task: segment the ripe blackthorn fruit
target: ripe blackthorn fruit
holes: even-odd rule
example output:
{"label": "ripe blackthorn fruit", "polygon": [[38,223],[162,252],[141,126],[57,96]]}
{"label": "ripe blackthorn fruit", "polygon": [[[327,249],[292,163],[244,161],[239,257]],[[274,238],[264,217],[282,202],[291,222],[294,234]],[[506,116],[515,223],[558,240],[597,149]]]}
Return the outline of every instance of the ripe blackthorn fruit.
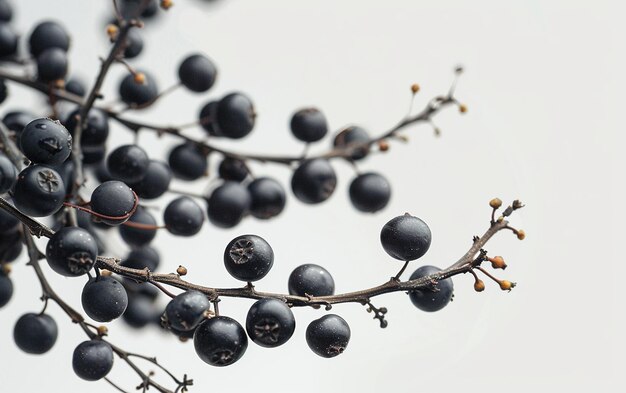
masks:
{"label": "ripe blackthorn fruit", "polygon": [[349,193],[350,199],[354,207],[359,211],[372,213],[383,209],[389,202],[391,195],[391,188],[389,183],[385,177],[377,173],[369,172],[357,176],[350,184]]}
{"label": "ripe blackthorn fruit", "polygon": [[[220,101],[215,104],[208,104],[201,112],[200,117],[204,126],[212,135],[225,137],[233,139],[239,139],[244,137],[250,133],[254,127],[256,115],[252,102],[246,95],[236,92],[224,96]],[[203,121],[207,117],[211,119],[210,123]]]}
{"label": "ripe blackthorn fruit", "polygon": [[35,163],[51,165],[59,165],[66,161],[71,152],[72,144],[72,137],[68,131],[60,122],[45,118],[39,118],[28,123],[20,134],[19,141],[20,149],[28,159]]}
{"label": "ripe blackthorn fruit", "polygon": [[327,314],[320,318],[311,322],[308,326],[306,332],[306,341],[310,348],[319,356],[327,358],[332,358],[344,352],[349,342],[351,333],[348,323],[341,317],[334,314]]}
{"label": "ripe blackthorn fruit", "polygon": [[160,257],[157,251],[152,247],[148,246],[144,246],[144,247],[133,249],[122,262],[121,264],[126,267],[141,270],[147,268],[153,272],[157,269],[160,263]]}
{"label": "ripe blackthorn fruit", "polygon": [[14,202],[16,207],[22,212],[30,216],[37,217],[41,217],[48,216],[56,212],[62,207],[65,195],[66,188],[59,174],[51,168],[39,165],[33,165],[24,169],[18,176],[17,182],[14,187]]}
{"label": "ripe blackthorn fruit", "polygon": [[46,314],[27,313],[21,316],[16,323],[14,329],[14,340],[18,347],[23,351],[30,354],[43,354],[50,350],[54,345],[57,339],[58,333],[57,325],[53,318]]}
{"label": "ripe blackthorn fruit", "polygon": [[119,181],[109,181],[99,185],[92,193],[90,202],[91,210],[98,214],[107,217],[97,217],[103,222],[109,225],[119,225],[128,220],[130,214],[136,207],[138,202],[132,190],[125,184]]}
{"label": "ripe blackthorn fruit", "polygon": [[122,81],[120,85],[119,91],[122,101],[131,106],[139,108],[144,107],[158,97],[159,90],[155,79],[148,73],[142,72],[145,77],[144,83],[136,83],[134,74],[128,74]]}
{"label": "ripe blackthorn fruit", "polygon": [[315,142],[320,140],[328,133],[328,126],[326,118],[320,110],[316,108],[305,108],[299,110],[293,114],[290,124],[291,131],[296,138],[304,142]]}
{"label": "ripe blackthorn fruit", "polygon": [[[109,134],[109,120],[107,115],[102,111],[96,108],[90,110],[87,116],[87,121],[86,126],[83,130],[81,136],[81,146],[90,146],[101,145],[105,143]],[[75,132],[78,121],[78,116],[81,109],[77,109],[70,113],[65,123],[67,130],[72,134]]]}
{"label": "ripe blackthorn fruit", "polygon": [[51,268],[56,272],[62,275],[70,277],[82,275],[90,271],[96,260],[98,252],[97,244],[94,238],[87,230],[77,227],[65,227],[55,233],[50,239],[46,247],[46,258]]}
{"label": "ripe blackthorn fruit", "polygon": [[8,1],[4,0],[0,0],[0,22],[10,22],[13,16],[13,10],[11,5]]}
{"label": "ripe blackthorn fruit", "polygon": [[37,75],[39,81],[46,82],[52,82],[65,79],[68,69],[68,61],[66,52],[59,48],[49,48],[40,53],[37,57],[36,64],[37,62]]}
{"label": "ripe blackthorn fruit", "polygon": [[198,326],[194,335],[194,345],[197,355],[205,362],[211,365],[220,367],[229,365],[239,360],[246,350],[248,342],[246,334],[242,326],[234,319],[224,316],[218,316],[205,321]]}
{"label": "ripe blackthorn fruit", "polygon": [[204,55],[198,54],[188,56],[180,65],[178,72],[179,78],[182,84],[190,90],[196,92],[204,92],[210,89],[214,84],[217,74],[217,69],[212,61]]}
{"label": "ripe blackthorn fruit", "polygon": [[424,255],[429,249],[431,242],[431,232],[427,224],[419,218],[412,216],[408,214],[396,217],[386,223],[382,229],[380,237],[383,248],[391,257],[404,261],[409,261],[417,259]]}
{"label": "ripe blackthorn fruit", "polygon": [[282,212],[285,206],[286,200],[285,190],[282,185],[272,178],[264,177],[255,179],[250,183],[248,185],[248,189],[251,199],[250,213],[255,217],[261,219],[268,219],[276,216]]}
{"label": "ripe blackthorn fruit", "polygon": [[189,197],[184,196],[176,199],[169,203],[164,212],[164,220],[167,230],[174,235],[185,236],[192,236],[198,233],[201,229],[204,222],[204,214],[202,209],[194,200]]}
{"label": "ripe blackthorn fruit", "polygon": [[334,280],[328,271],[319,265],[311,264],[304,264],[293,270],[288,279],[288,290],[291,295],[302,296],[310,295],[311,296],[328,296],[334,294],[335,286]]}
{"label": "ripe blackthorn fruit", "polygon": [[351,158],[354,160],[359,160],[363,158],[368,154],[370,149],[369,146],[370,138],[368,132],[364,129],[358,126],[349,126],[340,131],[336,136],[333,143],[335,148],[347,149],[352,150]]}
{"label": "ripe blackthorn fruit", "polygon": [[168,163],[175,177],[188,181],[195,180],[207,174],[208,163],[206,154],[196,145],[188,143],[183,143],[173,148],[169,154]]}
{"label": "ripe blackthorn fruit", "polygon": [[127,44],[124,50],[124,57],[128,59],[137,57],[141,53],[143,49],[144,43],[141,34],[137,28],[132,28],[128,33],[126,39]]}
{"label": "ripe blackthorn fruit", "polygon": [[107,157],[107,167],[112,177],[127,183],[132,183],[140,181],[146,175],[150,160],[144,149],[134,144],[129,145],[124,145],[117,148]]}
{"label": "ripe blackthorn fruit", "polygon": [[[127,222],[126,225],[119,225],[119,231],[121,236],[124,241],[131,246],[136,247],[141,247],[150,243],[155,238],[157,231],[156,225],[157,225],[156,219],[153,216],[148,210],[140,206],[139,206]],[[132,223],[136,223],[146,227],[132,226]]]}
{"label": "ripe blackthorn fruit", "polygon": [[81,299],[83,308],[88,316],[98,322],[109,322],[121,316],[127,308],[128,302],[128,296],[126,291],[122,284],[114,278],[105,276],[100,276],[90,279],[84,287],[82,291]]}
{"label": "ripe blackthorn fruit", "polygon": [[264,277],[270,270],[273,264],[274,254],[270,245],[261,237],[254,235],[241,235],[232,240],[227,246],[224,253],[224,263],[227,270],[233,277],[239,280],[248,282],[257,281]]}
{"label": "ripe blackthorn fruit", "polygon": [[219,177],[225,180],[240,182],[247,178],[249,174],[249,170],[244,161],[236,159],[229,157],[224,157],[219,166],[218,171]]}
{"label": "ripe blackthorn fruit", "polygon": [[87,145],[82,146],[83,160],[83,164],[88,165],[98,164],[103,162],[107,152],[106,145],[95,145],[93,146]]}
{"label": "ripe blackthorn fruit", "polygon": [[12,296],[13,292],[13,287],[12,280],[3,272],[0,267],[0,308],[4,307],[10,300]]}
{"label": "ripe blackthorn fruit", "polygon": [[166,163],[154,160],[150,160],[147,169],[143,178],[138,182],[130,184],[130,186],[137,194],[141,199],[154,199],[159,197],[165,193],[168,189],[172,178],[172,172],[170,168]]}
{"label": "ripe blackthorn fruit", "polygon": [[248,335],[252,341],[261,346],[270,348],[277,347],[287,342],[291,337],[295,329],[296,322],[292,310],[282,301],[277,299],[265,298],[255,302],[250,309],[247,315],[246,324],[246,328]]}
{"label": "ripe blackthorn fruit", "polygon": [[114,357],[113,351],[110,344],[99,339],[84,341],[76,347],[73,353],[72,365],[75,373],[81,378],[88,381],[95,381],[104,378],[111,370],[113,366]]}
{"label": "ripe blackthorn fruit", "polygon": [[70,38],[64,27],[58,23],[53,21],[46,21],[37,25],[29,37],[29,45],[31,54],[35,57],[39,56],[44,50],[51,48],[59,48],[64,51],[68,51],[70,44]]}
{"label": "ripe blackthorn fruit", "polygon": [[158,321],[161,315],[162,309],[159,310],[154,304],[152,299],[146,296],[140,294],[136,294],[129,297],[128,305],[122,317],[124,321],[131,327],[139,329]]}
{"label": "ripe blackthorn fruit", "polygon": [[328,199],[332,194],[336,188],[337,180],[335,172],[328,160],[320,158],[305,161],[295,170],[292,176],[291,183],[292,190],[297,199],[308,204],[315,204],[320,203]]}
{"label": "ripe blackthorn fruit", "polygon": [[15,56],[17,54],[18,46],[18,36],[8,24],[0,21],[0,58]]}
{"label": "ripe blackthorn fruit", "polygon": [[210,308],[211,304],[206,295],[201,292],[194,290],[188,290],[173,298],[167,305],[163,317],[163,321],[166,326],[171,327],[179,331],[188,331],[197,327],[200,322],[207,317],[207,312]]}
{"label": "ripe blackthorn fruit", "polygon": [[80,80],[76,78],[72,77],[65,84],[65,90],[70,93],[74,94],[81,97],[84,97],[87,91],[85,86],[83,82]]}
{"label": "ripe blackthorn fruit", "polygon": [[21,111],[13,111],[6,113],[2,120],[2,121],[7,128],[12,131],[15,132],[19,142],[19,136],[26,125],[37,118],[35,114],[25,111],[19,110]]}
{"label": "ripe blackthorn fruit", "polygon": [[246,187],[236,182],[231,181],[227,181],[214,190],[208,200],[208,217],[211,223],[218,227],[225,228],[230,228],[237,225],[249,211],[251,203],[251,197]]}
{"label": "ripe blackthorn fruit", "polygon": [[[412,303],[418,308],[423,311],[432,312],[440,310],[446,306],[449,303],[453,296],[453,282],[451,278],[446,278],[437,282],[434,290],[427,289],[421,290],[417,290],[409,292],[409,296]],[[410,276],[410,280],[418,279],[441,271],[441,269],[433,266],[426,265],[419,268]]]}
{"label": "ripe blackthorn fruit", "polygon": [[7,192],[13,187],[17,180],[18,172],[16,168],[13,164],[4,154],[0,154],[0,194],[3,194]]}

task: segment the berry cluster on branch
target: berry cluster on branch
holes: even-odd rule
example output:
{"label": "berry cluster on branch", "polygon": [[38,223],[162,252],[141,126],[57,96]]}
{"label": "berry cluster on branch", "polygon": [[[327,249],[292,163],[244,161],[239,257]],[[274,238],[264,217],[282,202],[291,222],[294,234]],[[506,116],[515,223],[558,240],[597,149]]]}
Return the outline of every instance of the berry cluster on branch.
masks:
{"label": "berry cluster on branch", "polygon": [[[242,286],[222,289],[184,280],[189,268],[181,265],[175,272],[158,273],[159,254],[150,244],[158,230],[167,230],[172,236],[192,237],[201,230],[206,218],[216,227],[233,228],[249,216],[266,221],[282,213],[288,196],[282,185],[271,177],[252,176],[250,162],[279,164],[292,168],[291,189],[296,199],[309,205],[321,204],[333,195],[338,181],[331,161],[344,160],[357,167],[359,162],[377,152],[388,152],[390,141],[407,139],[400,131],[421,121],[433,125],[433,117],[446,107],[456,106],[462,114],[468,110],[454,95],[459,69],[449,93],[432,98],[418,114],[412,111],[389,130],[375,137],[356,124],[337,131],[329,150],[311,154],[309,147],[327,137],[329,126],[323,113],[315,107],[301,108],[293,113],[289,126],[294,137],[306,144],[302,155],[266,155],[221,149],[215,140],[244,138],[254,129],[256,114],[252,99],[238,91],[203,104],[197,120],[181,126],[156,125],[127,116],[154,105],[176,88],[183,87],[195,95],[210,90],[219,74],[215,63],[203,54],[190,54],[178,67],[179,84],[160,91],[155,76],[130,64],[145,45],[140,31],[145,22],[175,5],[171,0],[113,0],[113,18],[105,31],[112,45],[90,89],[67,75],[71,37],[61,24],[49,20],[37,24],[28,37],[29,57],[18,56],[18,37],[11,28],[12,8],[6,0],[0,0],[0,104],[9,98],[6,82],[25,86],[46,96],[50,107],[45,117],[22,111],[7,112],[0,125],[0,309],[12,299],[11,264],[18,261],[24,249],[42,289],[43,310],[22,315],[14,326],[14,341],[24,353],[44,354],[54,346],[58,333],[56,322],[46,311],[51,300],[88,336],[74,350],[72,365],[77,376],[88,381],[105,380],[119,391],[126,391],[107,377],[117,356],[140,377],[139,390],[153,388],[162,393],[187,391],[194,380],[177,377],[154,358],[127,351],[108,341],[106,323],[121,317],[134,328],[158,324],[184,341],[192,339],[199,358],[212,366],[227,366],[241,359],[248,346],[248,339],[262,347],[273,348],[285,344],[296,331],[295,307],[311,307],[331,311],[336,304],[355,303],[366,307],[383,329],[388,326],[387,308],[373,305],[374,297],[393,292],[406,292],[416,308],[429,312],[441,310],[453,299],[453,276],[469,273],[474,279],[474,289],[479,293],[486,288],[479,275],[495,281],[502,290],[511,290],[516,284],[497,278],[484,267],[504,270],[507,266],[502,256],[490,256],[484,247],[495,234],[503,230],[512,231],[521,241],[526,235],[509,224],[508,217],[523,206],[517,199],[504,208],[500,199],[490,200],[491,220],[482,236],[474,236],[469,250],[446,268],[424,265],[416,269],[407,280],[402,277],[410,262],[425,256],[431,244],[431,230],[424,221],[407,213],[391,219],[381,230],[380,243],[389,256],[399,261],[397,273],[374,287],[336,295],[333,277],[324,267],[313,264],[299,265],[289,276],[287,294],[259,291],[256,284],[270,272],[274,262],[274,251],[268,241],[252,233],[235,237],[224,249],[224,267]],[[346,350],[352,334],[348,322],[335,313],[327,313],[309,324],[304,335],[311,350],[321,357],[335,357]],[[378,172],[357,173],[349,188],[350,201],[358,211],[372,213],[382,210],[392,197],[389,181]],[[171,149],[166,163],[153,159],[137,142],[107,150],[110,120],[134,133],[149,132],[176,137],[181,142]],[[87,278],[81,297],[82,312],[60,297],[51,286],[40,263],[44,260],[56,275]],[[209,157],[221,157],[218,173],[222,183],[207,196],[170,188],[171,178],[192,182],[207,178]],[[109,70],[116,65],[129,71],[118,87],[122,106],[99,104]],[[224,314],[219,301],[232,297],[254,299],[244,325]],[[110,228],[116,228],[131,251],[125,258],[107,257],[103,237]],[[163,209],[162,226],[142,202],[181,193]],[[173,389],[156,381],[153,371],[144,371],[138,360],[169,375]],[[161,292],[171,299],[163,310],[154,301]],[[206,138],[194,138],[186,131],[191,128],[204,130]],[[35,238],[47,238],[45,250],[39,250]],[[411,107],[420,86],[411,85]]]}

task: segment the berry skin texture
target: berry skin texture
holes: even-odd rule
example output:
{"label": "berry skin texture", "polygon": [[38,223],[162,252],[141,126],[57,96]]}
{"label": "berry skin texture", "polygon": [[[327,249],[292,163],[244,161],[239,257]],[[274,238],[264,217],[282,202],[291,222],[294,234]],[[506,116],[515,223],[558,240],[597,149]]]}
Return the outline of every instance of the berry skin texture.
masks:
{"label": "berry skin texture", "polygon": [[309,143],[321,140],[328,133],[328,126],[326,118],[320,110],[316,108],[305,108],[299,110],[293,114],[290,123],[290,128],[292,133],[298,140]]}
{"label": "berry skin texture", "polygon": [[93,236],[85,229],[77,227],[64,227],[53,235],[48,242],[46,249],[46,258],[51,268],[59,274],[69,277],[74,277],[83,275],[90,271],[96,260],[98,252],[98,248],[97,243]]}
{"label": "berry skin texture", "polygon": [[385,177],[377,173],[369,172],[357,176],[350,184],[349,193],[350,199],[354,207],[361,212],[372,213],[379,211],[388,205],[391,195],[391,188],[389,183]]}
{"label": "berry skin texture", "polygon": [[102,215],[117,218],[98,218],[103,222],[109,225],[119,225],[128,220],[130,214],[136,207],[137,202],[134,194],[130,188],[122,182],[113,180],[100,184],[92,193],[90,202],[91,210]]}
{"label": "berry skin texture", "polygon": [[217,68],[211,60],[205,56],[200,54],[189,55],[180,65],[178,72],[179,78],[182,84],[191,91],[198,92],[204,92],[210,89],[213,85],[217,76]]}
{"label": "berry skin texture", "polygon": [[[440,310],[446,306],[451,300],[453,296],[453,282],[451,278],[447,278],[439,281],[436,285],[436,291],[424,290],[419,290],[411,291],[409,294],[410,299],[414,305],[422,311],[433,312]],[[432,266],[426,265],[419,268],[410,276],[410,280],[414,280],[420,278],[439,272],[442,269]]]}
{"label": "berry skin texture", "polygon": [[64,79],[68,70],[68,61],[66,52],[58,48],[51,48],[45,50],[37,56],[37,74],[38,80],[48,83]]}
{"label": "berry skin texture", "polygon": [[13,292],[13,287],[12,280],[8,276],[3,273],[0,267],[0,308],[4,307],[10,300],[12,296]]}
{"label": "berry skin texture", "polygon": [[120,282],[111,277],[103,276],[99,276],[95,278],[91,278],[83,288],[81,298],[83,308],[88,316],[98,322],[108,322],[118,318],[123,314],[127,307],[128,303],[128,296],[126,291]]}
{"label": "berry skin texture", "polygon": [[[354,149],[350,157],[354,160],[360,160],[367,156],[370,150],[369,146],[370,138],[368,132],[364,129],[358,126],[349,126],[340,131],[335,138],[333,144],[335,148],[342,148]],[[355,149],[356,146],[363,146],[358,148]]]}
{"label": "berry skin texture", "polygon": [[249,175],[249,171],[244,161],[239,160],[229,157],[225,157],[221,162],[218,168],[219,177],[225,180],[240,182],[246,179]]}
{"label": "berry skin texture", "polygon": [[208,117],[213,120],[209,123],[203,122],[204,127],[213,135],[234,139],[239,139],[248,135],[254,127],[256,115],[252,101],[246,95],[236,92],[224,96],[221,100],[216,103],[209,103],[201,112],[200,118]]}
{"label": "berry skin texture", "polygon": [[171,300],[166,307],[163,319],[165,325],[179,331],[189,331],[194,329],[206,318],[206,313],[210,308],[211,304],[206,295],[196,290],[190,290],[180,294]]}
{"label": "berry skin texture", "polygon": [[227,246],[224,253],[224,263],[227,270],[233,277],[239,280],[249,282],[257,281],[268,274],[273,264],[274,254],[270,245],[262,238],[256,235],[244,235],[236,237]]}
{"label": "berry skin texture", "polygon": [[[87,116],[87,123],[81,135],[81,146],[98,146],[105,143],[109,134],[109,120],[107,115],[101,110],[95,108],[90,110]],[[72,135],[75,131],[78,123],[77,119],[81,109],[77,109],[70,114],[65,122],[65,126]],[[67,84],[65,90],[69,90]]]}
{"label": "berry skin texture", "polygon": [[221,228],[231,228],[237,225],[249,211],[251,203],[251,197],[246,187],[236,182],[227,181],[213,191],[208,200],[208,217],[210,222],[214,225]]}
{"label": "berry skin texture", "polygon": [[430,246],[432,237],[430,229],[424,221],[408,214],[396,217],[386,223],[382,229],[380,237],[383,248],[389,255],[396,259],[404,261],[409,261],[417,259],[424,255],[428,250]]}
{"label": "berry skin texture", "polygon": [[85,341],[77,346],[73,353],[72,365],[75,373],[81,378],[88,381],[96,381],[105,377],[112,369],[114,360],[112,348],[108,343],[97,339]]}
{"label": "berry skin texture", "polygon": [[16,167],[13,164],[4,154],[0,154],[0,194],[3,194],[7,192],[13,187],[16,182],[18,174]]}
{"label": "berry skin texture", "polygon": [[194,335],[194,345],[197,355],[205,362],[210,365],[220,367],[232,364],[241,358],[247,349],[248,341],[246,334],[242,326],[234,319],[224,316],[218,316],[207,320],[198,326]]}
{"label": "berry skin texture", "polygon": [[66,128],[57,121],[45,118],[39,118],[28,123],[20,134],[19,141],[20,149],[28,159],[35,163],[50,165],[59,165],[66,161],[71,152],[72,144],[72,137]]}
{"label": "berry skin texture", "polygon": [[150,161],[148,156],[144,149],[143,149],[137,145],[131,144],[133,145],[124,145],[117,148],[108,156],[107,163],[107,167],[111,176],[115,179],[130,183],[141,181],[146,174]]}
{"label": "berry skin texture", "polygon": [[308,204],[318,204],[328,199],[333,193],[336,187],[337,179],[335,172],[328,160],[320,158],[304,161],[294,172],[291,181],[292,190],[297,199]]}
{"label": "berry skin texture", "polygon": [[136,227],[129,225],[119,225],[119,231],[121,236],[124,241],[131,246],[136,247],[141,247],[150,243],[155,238],[157,231],[156,227],[157,223],[156,220],[148,210],[140,206],[139,206],[127,222],[128,223],[135,223],[147,226],[146,228],[140,227]]}
{"label": "berry skin texture", "polygon": [[23,351],[30,354],[42,354],[48,352],[54,345],[57,339],[58,333],[57,323],[48,314],[42,314],[28,313],[21,316],[16,323],[14,329],[14,340],[18,347]]}
{"label": "berry skin texture", "polygon": [[165,163],[159,161],[151,160],[148,165],[146,172],[143,178],[138,182],[130,184],[130,186],[137,194],[141,199],[156,199],[165,193],[169,188],[172,177],[172,172],[169,166]]}
{"label": "berry skin texture", "polygon": [[119,90],[120,96],[123,102],[137,109],[145,107],[157,97],[159,92],[155,79],[148,73],[141,71],[136,72],[144,74],[145,78],[144,83],[136,83],[134,74],[128,74],[121,82]]}
{"label": "berry skin texture", "polygon": [[66,52],[69,48],[70,44],[70,38],[64,27],[59,23],[52,21],[46,21],[37,25],[29,37],[29,41],[30,53],[35,57],[39,56],[44,50],[51,48],[58,48]]}
{"label": "berry skin texture", "polygon": [[284,302],[277,299],[266,298],[256,301],[249,310],[246,321],[246,328],[248,335],[253,342],[263,347],[272,348],[282,345],[290,339],[294,332],[296,324],[295,318],[292,311]]}
{"label": "berry skin texture", "polygon": [[248,184],[248,190],[251,197],[251,201],[250,212],[252,216],[261,219],[268,219],[277,216],[283,211],[286,203],[286,195],[283,186],[275,180],[271,178],[264,177],[262,178],[257,178]]}
{"label": "berry skin texture", "polygon": [[328,296],[334,294],[335,286],[334,280],[328,271],[319,265],[311,264],[304,264],[293,270],[288,279],[288,290],[290,295],[303,296],[309,295],[312,296]]}
{"label": "berry skin texture", "polygon": [[207,157],[196,145],[184,143],[175,147],[171,151],[168,158],[169,165],[175,177],[184,180],[190,181],[198,179],[207,174],[208,166]]}
{"label": "berry skin texture", "polygon": [[62,206],[64,200],[66,188],[59,174],[53,169],[39,165],[33,165],[24,169],[18,176],[13,195],[15,205],[21,212],[33,217],[43,217],[48,216],[58,211]]}
{"label": "berry skin texture", "polygon": [[198,233],[201,229],[204,222],[204,214],[202,208],[191,198],[184,196],[176,199],[169,203],[164,212],[164,220],[167,230],[174,235],[185,236],[192,236]]}
{"label": "berry skin texture", "polygon": [[349,326],[345,320],[339,316],[334,314],[327,314],[320,318],[311,322],[307,328],[306,333],[306,341],[310,348],[318,355],[325,358],[331,358],[343,353],[347,346],[351,335]]}

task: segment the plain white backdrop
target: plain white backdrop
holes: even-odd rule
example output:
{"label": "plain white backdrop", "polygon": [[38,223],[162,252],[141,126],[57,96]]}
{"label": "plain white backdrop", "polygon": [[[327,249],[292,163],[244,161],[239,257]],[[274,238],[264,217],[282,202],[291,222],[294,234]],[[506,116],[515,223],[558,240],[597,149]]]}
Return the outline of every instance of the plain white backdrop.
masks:
{"label": "plain white backdrop", "polygon": [[[257,288],[285,292],[288,274],[299,264],[311,262],[326,266],[341,292],[378,285],[401,267],[384,253],[379,243],[379,230],[388,219],[408,211],[427,221],[434,234],[429,254],[409,267],[409,273],[423,262],[445,267],[465,252],[473,236],[487,229],[490,198],[522,199],[528,206],[512,218],[512,224],[527,231],[527,239],[521,243],[509,233],[501,233],[486,247],[492,255],[503,255],[510,266],[501,276],[519,283],[512,293],[503,293],[490,281],[484,293],[473,292],[471,277],[455,277],[455,301],[440,313],[426,314],[414,308],[404,293],[375,298],[374,304],[388,307],[389,328],[383,330],[360,305],[341,305],[333,308],[350,323],[353,335],[346,353],[330,360],[317,357],[307,347],[303,336],[308,322],[322,315],[320,310],[296,309],[297,328],[292,340],[278,349],[266,350],[251,343],[245,356],[230,368],[212,368],[197,358],[191,343],[183,344],[155,329],[133,331],[120,322],[110,324],[110,340],[128,350],[156,356],[179,376],[186,372],[197,382],[191,391],[323,392],[432,391],[526,392],[531,389],[566,391],[607,391],[623,385],[624,347],[623,258],[617,245],[623,241],[624,196],[623,122],[626,59],[623,3],[611,1],[364,1],[222,0],[212,7],[201,1],[179,0],[169,12],[144,28],[145,50],[132,64],[157,74],[162,88],[176,83],[176,69],[182,57],[197,50],[209,55],[220,69],[217,85],[207,94],[195,95],[179,89],[152,109],[132,116],[160,124],[183,124],[193,120],[204,103],[236,89],[251,95],[260,114],[254,131],[245,141],[221,145],[249,152],[298,154],[302,148],[287,131],[290,114],[300,106],[316,105],[325,112],[333,130],[354,122],[380,134],[406,114],[411,83],[423,86],[415,102],[418,108],[433,96],[447,91],[457,63],[467,67],[458,87],[458,97],[470,107],[465,116],[450,108],[435,119],[443,134],[438,139],[426,124],[408,129],[409,144],[393,143],[388,154],[372,156],[359,167],[384,173],[393,185],[393,200],[383,212],[373,215],[358,214],[348,203],[347,187],[354,173],[348,165],[336,162],[340,185],[331,200],[317,207],[304,206],[290,195],[285,213],[269,223],[248,219],[233,230],[221,230],[208,225],[194,239],[180,239],[160,232],[155,242],[163,253],[162,271],[172,271],[181,263],[189,268],[189,280],[211,286],[236,286],[222,266],[222,252],[229,240],[242,233],[256,233],[267,239],[276,251],[275,267]],[[71,351],[86,337],[52,304],[49,309],[61,328],[56,346],[44,357],[22,354],[12,341],[13,324],[21,313],[40,310],[38,282],[23,261],[14,265],[15,294],[11,303],[0,311],[0,392],[69,391],[112,392],[105,382],[89,383],[76,378],[71,368]],[[71,72],[91,81],[108,46],[103,29],[111,1],[19,0],[14,25],[25,36],[41,19],[61,20],[72,33]],[[12,98],[0,107],[1,114],[16,108],[36,108],[45,115],[41,98],[11,84]],[[83,280],[56,277],[45,267],[54,286],[77,309]],[[174,140],[141,133],[140,140],[152,157],[163,158]],[[251,301],[224,299],[220,312],[243,321]],[[132,391],[139,380],[119,359],[110,377]],[[289,170],[271,165],[254,165],[254,173],[273,175],[288,187]],[[124,68],[117,66],[106,82],[106,102],[113,101]],[[130,133],[115,127],[110,147],[132,141]],[[109,254],[124,256],[122,243],[113,235]],[[201,191],[207,183],[175,186]],[[168,194],[156,205],[174,199]],[[327,140],[313,150],[326,149]]]}

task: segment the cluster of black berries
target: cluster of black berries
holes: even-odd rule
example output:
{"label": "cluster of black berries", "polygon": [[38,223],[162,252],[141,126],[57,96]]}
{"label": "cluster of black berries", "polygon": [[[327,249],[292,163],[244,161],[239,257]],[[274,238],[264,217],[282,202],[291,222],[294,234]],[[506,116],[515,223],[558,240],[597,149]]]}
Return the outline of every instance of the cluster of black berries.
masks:
{"label": "cluster of black berries", "polygon": [[[184,195],[170,201],[163,211],[162,226],[141,201],[159,198],[168,192],[171,180],[195,181],[209,175],[208,156],[216,153],[204,144],[187,140],[171,149],[166,162],[151,157],[137,144],[122,145],[108,152],[109,123],[117,113],[94,106],[81,121],[80,105],[60,114],[55,110],[40,117],[27,111],[7,111],[1,121],[12,142],[3,145],[7,154],[0,154],[0,194],[26,216],[51,218],[56,231],[46,244],[45,257],[52,271],[67,277],[89,277],[81,296],[84,311],[92,320],[103,323],[122,317],[130,325],[138,328],[158,322],[179,337],[193,339],[197,354],[206,363],[217,366],[231,365],[243,355],[250,340],[263,347],[281,346],[294,334],[296,322],[289,303],[279,298],[262,298],[251,306],[244,327],[235,320],[218,314],[206,294],[191,289],[173,298],[163,312],[154,302],[159,292],[155,287],[103,274],[93,267],[105,248],[100,240],[105,230],[116,226],[131,250],[121,264],[128,268],[158,270],[159,254],[150,244],[161,227],[173,235],[188,237],[199,233],[206,218],[217,227],[231,228],[248,215],[266,220],[283,212],[287,195],[282,185],[271,177],[252,177],[245,159],[224,153],[217,171],[222,183],[203,199]],[[36,83],[80,97],[87,96],[87,88],[77,80],[67,78],[70,37],[61,23],[48,21],[37,24],[28,37],[29,59],[36,64]],[[242,139],[253,130],[256,114],[250,97],[235,91],[202,106],[197,123],[212,138]],[[271,246],[257,235],[243,235],[231,240],[224,252],[224,266],[234,278],[249,284],[267,276],[275,260]],[[382,246],[394,258],[407,262],[422,257],[430,246],[431,235],[428,226],[416,217],[406,215],[393,218],[381,231]],[[323,203],[335,192],[337,178],[329,158],[302,158],[293,172],[291,188],[297,200],[309,204]],[[332,357],[344,352],[350,338],[349,324],[338,315],[328,314],[310,323],[306,330],[307,344],[319,356]],[[14,342],[26,353],[43,354],[53,347],[58,333],[56,322],[44,312],[25,314],[15,323]],[[18,219],[0,208],[0,308],[10,300],[14,287],[8,276],[7,263],[14,261],[22,254],[24,233]],[[101,380],[112,369],[114,349],[100,337],[80,343],[74,351],[73,368],[82,379]],[[376,212],[386,207],[391,195],[388,180],[376,173],[358,174],[349,187],[350,200],[359,211]],[[297,267],[288,278],[288,294],[305,299],[334,295],[334,278],[321,266],[308,264]],[[160,92],[154,75],[128,67],[132,70],[119,84],[119,95],[130,110],[140,110],[158,101]],[[193,93],[204,93],[214,85],[218,69],[208,57],[194,53],[181,61],[178,70],[180,83]],[[308,145],[324,139],[329,129],[324,113],[314,107],[295,111],[290,122],[291,134]],[[350,126],[339,131],[333,141],[334,150],[348,152],[346,159],[354,162],[366,158],[375,142],[362,127]],[[452,299],[452,280],[440,280],[435,291],[410,292],[411,302],[424,311],[438,311]],[[0,0],[0,61],[18,58],[18,35],[9,27],[12,11],[6,0]],[[122,57],[128,59],[140,56],[144,43],[136,27],[129,29]],[[77,162],[99,181],[88,200],[83,200]],[[120,1],[121,15],[132,15],[139,1]],[[73,137],[81,126],[81,157],[73,157]],[[433,266],[423,266],[413,273],[411,280],[439,271]],[[141,16],[150,19],[158,10],[157,3],[153,1]],[[5,81],[0,81],[0,103],[8,97]],[[114,24],[107,30],[113,40],[121,27]],[[19,160],[11,159],[11,144],[15,145]],[[68,209],[75,209],[76,223],[72,223]]]}

